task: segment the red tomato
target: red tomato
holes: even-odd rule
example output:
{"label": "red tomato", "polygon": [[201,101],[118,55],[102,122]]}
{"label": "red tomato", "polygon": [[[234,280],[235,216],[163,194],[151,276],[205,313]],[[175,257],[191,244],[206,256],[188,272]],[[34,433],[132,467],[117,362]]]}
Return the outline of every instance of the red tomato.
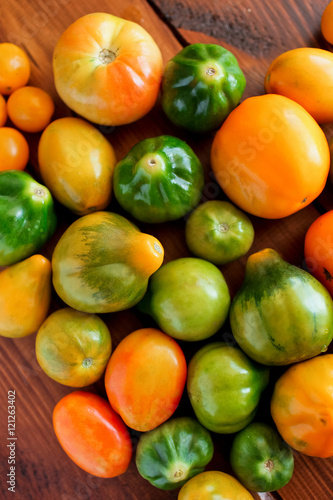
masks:
{"label": "red tomato", "polygon": [[0,43],[0,94],[9,95],[15,90],[23,86],[28,82],[30,75],[30,63],[27,55],[21,48],[14,44],[10,43]]}
{"label": "red tomato", "polygon": [[62,398],[57,404],[53,412],[53,424],[56,435],[62,447],[69,457],[80,467],[87,472],[99,477],[108,478],[118,476],[126,471],[130,462],[132,454],[132,446],[129,432],[120,418],[105,400],[94,394],[82,391],[75,391]]}
{"label": "red tomato", "polygon": [[29,159],[29,146],[24,136],[20,132],[13,128],[3,127],[0,130],[0,172],[6,170],[23,170],[26,166]]}
{"label": "red tomato", "polygon": [[106,370],[105,379],[106,390],[111,405],[120,415],[128,426],[139,431],[147,431],[153,429],[168,419],[175,411],[181,398],[185,384],[187,372],[186,360],[181,349],[175,340],[156,329],[147,328],[135,331],[122,340],[111,357]]}
{"label": "red tomato", "polygon": [[8,100],[7,105],[8,113],[9,117],[15,126],[24,131],[33,133],[42,131],[49,123],[54,112],[54,104],[51,97],[43,90],[39,88],[30,86],[25,86],[12,93]]}

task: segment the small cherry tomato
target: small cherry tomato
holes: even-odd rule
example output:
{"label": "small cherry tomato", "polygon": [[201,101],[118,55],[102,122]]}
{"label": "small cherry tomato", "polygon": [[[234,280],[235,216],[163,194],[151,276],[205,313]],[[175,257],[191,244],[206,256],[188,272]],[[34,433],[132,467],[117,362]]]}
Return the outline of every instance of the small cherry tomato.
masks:
{"label": "small cherry tomato", "polygon": [[53,422],[54,430],[60,444],[69,457],[80,467],[87,472],[99,477],[108,478],[118,476],[126,471],[130,462],[132,454],[132,445],[129,433],[121,419],[104,399],[92,393],[81,391],[74,391],[61,399],[54,408],[53,415]]}
{"label": "small cherry tomato", "polygon": [[325,39],[331,44],[333,44],[333,1],[331,1],[327,6],[323,13],[321,21],[321,27],[322,33]]}
{"label": "small cherry tomato", "polygon": [[14,44],[8,43],[0,43],[0,66],[1,70],[0,75],[0,94],[9,95],[17,89],[24,86],[28,82],[30,75],[30,63],[27,55],[21,48]]}
{"label": "small cherry tomato", "polygon": [[9,117],[15,126],[24,131],[29,132],[40,132],[48,125],[54,112],[54,104],[50,96],[43,90],[39,88],[30,86],[26,86],[19,89],[12,93],[8,100],[7,105],[8,113]]}
{"label": "small cherry tomato", "polygon": [[2,95],[0,93],[0,127],[3,127],[5,124],[7,120],[7,105],[6,101]]}
{"label": "small cherry tomato", "polygon": [[317,218],[311,225],[306,233],[304,251],[306,263],[309,270],[327,289],[333,297],[333,210],[332,210]]}
{"label": "small cherry tomato", "polygon": [[0,171],[11,170],[22,170],[26,167],[29,157],[29,147],[27,141],[21,133],[15,129],[7,127],[2,127],[0,130]]}

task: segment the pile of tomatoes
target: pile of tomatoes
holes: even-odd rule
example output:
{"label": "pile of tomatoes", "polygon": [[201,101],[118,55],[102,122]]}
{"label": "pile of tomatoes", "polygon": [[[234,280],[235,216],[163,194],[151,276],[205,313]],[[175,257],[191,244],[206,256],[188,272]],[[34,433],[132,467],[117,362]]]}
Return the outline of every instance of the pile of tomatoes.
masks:
{"label": "pile of tomatoes", "polygon": [[[11,43],[0,43],[0,265],[9,266],[0,273],[0,335],[17,339],[36,332],[36,357],[43,371],[56,382],[80,389],[104,377],[108,401],[90,392],[76,390],[59,401],[53,412],[54,431],[63,449],[78,466],[93,475],[108,478],[125,473],[133,454],[129,428],[142,433],[136,452],[137,471],[155,487],[167,490],[180,487],[179,500],[226,498],[250,500],[249,491],[274,491],[290,481],[294,466],[292,448],[310,456],[333,456],[332,429],[333,403],[333,355],[325,353],[333,337],[333,210],[318,218],[309,228],[305,242],[305,257],[310,274],[287,263],[273,250],[267,249],[249,256],[244,283],[233,301],[219,267],[248,253],[255,236],[249,214],[269,219],[285,218],[310,204],[323,190],[330,172],[330,147],[319,124],[333,122],[333,54],[327,50],[304,48],[286,52],[273,61],[265,77],[266,94],[241,101],[246,81],[234,55],[215,44],[196,44],[186,47],[163,67],[160,49],[142,26],[99,12],[79,19],[62,34],[54,50],[53,66],[56,89],[65,104],[82,118],[62,118],[51,122],[55,104],[44,90],[27,85],[30,75],[30,62],[24,51]],[[92,124],[118,126],[136,121],[151,111],[162,88],[162,109],[173,124],[196,134],[218,130],[212,143],[211,163],[217,181],[231,201],[209,201],[198,206],[204,187],[203,167],[192,149],[180,139],[166,135],[141,141],[118,163],[111,145]],[[185,231],[186,243],[196,258],[181,258],[163,265],[164,250],[160,241],[117,213],[106,212],[113,192],[120,206],[136,220],[158,224],[188,216]],[[144,328],[128,334],[112,353],[112,340],[107,326],[97,314],[136,307],[153,318],[158,328]],[[230,463],[238,480],[220,471],[203,472],[213,456],[214,444],[209,431],[236,435],[231,448]],[[79,216],[58,241],[51,262],[37,253],[54,233],[57,218],[53,198]],[[269,367],[292,365],[277,381],[271,402],[271,414],[276,427],[252,421],[269,379]],[[204,343],[188,364],[178,341],[204,341],[219,332],[229,314],[235,342]],[[21,132],[43,132],[38,145],[38,161],[44,186],[23,171],[29,160],[29,144]],[[186,387],[196,418],[173,418]],[[322,16],[323,35],[332,43],[333,1]],[[48,316],[52,290],[51,275],[54,289],[67,306]],[[83,40],[82,31],[94,34]],[[5,127],[8,117],[13,127]]]}

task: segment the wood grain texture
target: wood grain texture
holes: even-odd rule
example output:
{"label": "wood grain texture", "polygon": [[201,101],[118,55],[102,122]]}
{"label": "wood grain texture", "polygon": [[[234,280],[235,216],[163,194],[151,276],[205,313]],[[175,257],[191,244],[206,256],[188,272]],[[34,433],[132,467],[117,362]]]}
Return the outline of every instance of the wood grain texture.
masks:
{"label": "wood grain texture", "polygon": [[[320,15],[328,1],[280,0],[276,5],[269,1],[243,0],[204,1],[194,0],[117,0],[112,2],[97,0],[92,4],[86,0],[38,0],[33,2],[12,0],[0,6],[0,40],[17,43],[26,49],[32,61],[31,84],[42,87],[51,94],[57,105],[56,117],[71,115],[55,92],[51,65],[52,51],[59,36],[68,25],[82,15],[96,11],[108,12],[139,23],[152,35],[160,47],[165,62],[178,52],[184,44],[198,41],[220,43],[235,53],[248,81],[245,97],[263,93],[263,77],[270,61],[284,50],[303,45],[324,45],[319,30]],[[155,489],[138,475],[133,459],[128,471],[118,478],[107,480],[93,477],[76,467],[59,446],[53,432],[51,418],[53,409],[58,400],[72,390],[52,381],[41,370],[35,358],[34,335],[24,339],[2,339],[0,352],[1,372],[0,385],[2,406],[0,425],[1,459],[0,466],[2,498],[9,498],[10,493],[6,492],[7,457],[6,442],[6,397],[8,389],[15,389],[17,394],[17,491],[14,498],[21,500],[71,500],[75,499],[148,500],[177,499],[177,492],[165,492]],[[144,138],[165,134],[176,135],[191,145],[203,163],[206,175],[206,184],[202,201],[224,197],[215,181],[210,168],[209,155],[213,134],[202,138],[194,137],[173,127],[164,116],[158,102],[153,111],[137,123],[115,129],[100,128],[114,146],[118,159],[122,158],[135,143]],[[266,221],[251,216],[257,234],[250,254],[268,246],[280,252],[287,260],[296,265],[303,266],[303,242],[308,226],[326,209],[333,208],[330,187],[319,201],[294,215],[279,221]],[[276,494],[263,494],[259,497],[266,500],[273,498],[329,500],[333,495],[332,475],[333,461],[310,459],[297,455],[295,475],[290,484]],[[139,224],[141,229],[156,236],[165,245],[165,262],[190,254],[186,247],[184,234],[185,218],[173,223],[157,225]],[[131,310],[102,316],[110,328],[114,347],[129,333],[135,329],[153,324],[151,320]],[[228,460],[231,436],[214,435],[215,453],[209,468],[231,472]],[[236,293],[243,279],[247,256],[222,268],[232,294]],[[64,230],[75,219],[74,215],[57,204],[59,223],[57,231],[42,253],[49,258],[57,241]],[[39,135],[27,135],[31,148],[31,172],[38,177],[36,150]],[[270,388],[264,395],[259,413],[265,420],[269,419]],[[175,415],[194,415],[185,394]],[[188,344],[182,342],[182,346],[188,360],[204,343]],[[213,339],[231,340],[230,326],[226,325]],[[102,380],[88,389],[106,397]],[[51,311],[61,307],[63,304],[54,292]],[[125,214],[113,199],[109,209]],[[140,433],[131,432],[134,451]],[[272,380],[276,379],[281,370],[273,370]]]}

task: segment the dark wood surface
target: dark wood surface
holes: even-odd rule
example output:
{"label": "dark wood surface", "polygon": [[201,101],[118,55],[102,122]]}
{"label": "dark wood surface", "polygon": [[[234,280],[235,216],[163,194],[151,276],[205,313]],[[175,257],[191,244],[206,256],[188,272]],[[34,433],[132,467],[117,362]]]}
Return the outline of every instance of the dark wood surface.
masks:
{"label": "dark wood surface", "polygon": [[[0,40],[17,43],[27,50],[32,62],[31,84],[42,87],[50,93],[56,102],[56,117],[72,114],[57,97],[54,86],[51,63],[52,51],[59,36],[68,25],[80,16],[93,11],[107,12],[139,23],[153,36],[161,49],[165,63],[186,44],[197,42],[219,43],[234,52],[247,78],[247,88],[243,98],[264,93],[263,78],[270,62],[283,51],[302,46],[317,46],[329,49],[320,33],[320,17],[329,0],[281,0],[274,2],[267,0],[118,0],[111,1],[97,0],[93,3],[86,0],[12,0],[0,3]],[[148,500],[176,499],[178,493],[158,491],[138,475],[133,459],[127,472],[118,478],[108,480],[96,478],[86,473],[73,464],[60,447],[54,435],[51,420],[53,408],[60,398],[73,390],[50,380],[38,366],[34,351],[35,335],[22,339],[0,339],[1,387],[0,434],[1,449],[0,476],[0,498],[8,498],[12,495],[19,500],[71,500],[75,499]],[[332,187],[328,186],[318,200],[300,212],[283,220],[267,221],[252,217],[256,233],[255,241],[250,253],[269,247],[276,249],[291,263],[303,266],[303,246],[305,234],[310,224],[322,213],[333,208]],[[165,134],[175,135],[187,141],[201,159],[206,171],[206,184],[203,200],[223,197],[211,174],[209,155],[213,134],[199,139],[170,126],[158,102],[153,111],[139,122],[113,130],[101,129],[114,147],[118,159],[122,158],[135,143],[144,138]],[[261,499],[311,500],[329,500],[333,498],[333,459],[314,459],[295,453],[295,472],[291,483],[277,493],[260,495]],[[17,486],[15,495],[7,491],[7,417],[6,396],[9,389],[15,389],[17,397]],[[184,231],[185,219],[156,226],[139,224],[141,229],[158,237],[166,249],[165,262],[190,254],[185,245]],[[114,348],[124,336],[138,328],[152,325],[151,321],[131,310],[102,316],[109,326]],[[215,454],[209,468],[231,472],[228,461],[231,438],[214,434]],[[222,269],[233,296],[241,284],[244,274],[246,256]],[[57,232],[42,252],[49,258],[61,233],[76,217],[58,205],[60,223]],[[38,178],[36,155],[38,135],[27,135],[31,148],[31,172]],[[264,419],[269,419],[270,389],[264,395],[259,414]],[[176,415],[193,414],[185,394]],[[181,344],[188,360],[202,344]],[[88,389],[105,397],[103,380]],[[64,306],[54,292],[52,310]],[[227,340],[230,335],[230,328],[226,324],[222,336]],[[132,432],[134,451],[139,437],[138,433]],[[326,126],[325,131],[329,139],[333,134],[332,126]],[[119,212],[119,208],[113,199],[110,210]],[[272,381],[278,376],[280,370],[273,370]]]}

